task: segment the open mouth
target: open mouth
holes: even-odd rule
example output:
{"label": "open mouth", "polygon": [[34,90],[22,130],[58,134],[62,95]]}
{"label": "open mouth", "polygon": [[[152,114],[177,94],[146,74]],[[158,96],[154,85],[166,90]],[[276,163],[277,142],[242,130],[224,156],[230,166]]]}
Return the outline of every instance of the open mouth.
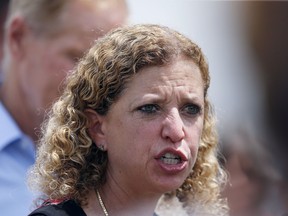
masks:
{"label": "open mouth", "polygon": [[173,165],[182,163],[182,160],[180,156],[170,153],[165,153],[164,155],[160,157],[160,159],[164,164]]}

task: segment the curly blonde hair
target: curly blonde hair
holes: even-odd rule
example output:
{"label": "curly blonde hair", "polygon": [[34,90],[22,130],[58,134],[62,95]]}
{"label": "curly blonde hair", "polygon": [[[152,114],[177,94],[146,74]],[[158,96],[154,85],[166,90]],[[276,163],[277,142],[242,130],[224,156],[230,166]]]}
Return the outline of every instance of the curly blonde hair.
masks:
{"label": "curly blonde hair", "polygon": [[207,97],[210,80],[208,65],[200,48],[188,38],[177,32],[167,27],[147,24],[120,28],[112,31],[96,42],[79,63],[75,69],[67,78],[64,93],[54,105],[48,119],[41,130],[43,134],[35,165],[30,176],[30,182],[35,185],[50,199],[73,199],[84,206],[87,201],[85,196],[89,190],[99,188],[105,181],[105,172],[107,164],[107,154],[99,150],[88,135],[88,119],[84,113],[85,109],[93,109],[101,115],[106,115],[111,105],[120,97],[127,84],[140,69],[151,66],[159,66],[167,64],[180,55],[190,59],[200,68],[204,84],[205,103],[204,126],[196,162],[193,169],[181,187],[174,191],[166,194],[164,201],[175,196],[187,207],[194,205],[209,206],[215,208],[216,215],[225,215],[226,204],[220,198],[220,192],[222,184],[225,180],[225,174],[217,160],[217,136],[214,123],[214,115]]}

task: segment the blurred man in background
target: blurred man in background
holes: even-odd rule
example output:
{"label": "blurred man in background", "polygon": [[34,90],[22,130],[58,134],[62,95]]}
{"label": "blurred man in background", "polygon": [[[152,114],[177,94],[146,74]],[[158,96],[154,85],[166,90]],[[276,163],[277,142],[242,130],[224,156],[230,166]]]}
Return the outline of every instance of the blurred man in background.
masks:
{"label": "blurred man in background", "polygon": [[57,98],[62,88],[62,82],[66,75],[75,65],[77,61],[90,46],[93,41],[111,29],[125,23],[127,16],[127,8],[124,0],[59,0],[55,1],[47,0],[11,0],[9,8],[5,31],[3,65],[3,79],[0,91],[0,205],[1,215],[10,216],[27,214],[32,203],[33,196],[28,190],[25,183],[27,170],[34,162],[37,137],[37,133],[44,118],[46,111]]}
{"label": "blurred man in background", "polygon": [[[230,139],[227,146],[237,142],[238,146],[242,146],[241,152],[238,148],[232,151],[227,154],[226,166],[230,174],[231,186],[226,188],[225,195],[227,195],[230,206],[231,216],[246,216],[250,215],[265,216],[288,216],[288,134],[288,102],[287,98],[288,92],[288,27],[288,2],[269,2],[244,2],[248,12],[246,27],[247,27],[247,37],[252,53],[259,68],[257,76],[263,85],[264,96],[263,100],[264,114],[263,122],[259,127],[261,134],[257,134],[252,130],[254,142],[245,138],[245,134],[241,134],[235,139]],[[257,140],[258,149],[251,149]],[[260,150],[265,151],[265,155],[262,155]]]}
{"label": "blurred man in background", "polygon": [[3,0],[1,1],[0,2],[0,84],[1,82],[1,74],[2,68],[1,70],[1,65],[3,54],[3,48],[4,32],[4,27],[7,14],[9,2],[9,0]]}
{"label": "blurred man in background", "polygon": [[265,146],[272,155],[274,162],[274,168],[280,175],[280,179],[277,183],[277,188],[275,192],[277,198],[273,198],[275,208],[274,215],[277,215],[276,211],[279,211],[279,215],[282,214],[288,215],[288,142],[288,102],[287,98],[288,92],[288,59],[288,1],[270,2],[250,2],[248,6],[250,10],[249,35],[251,45],[261,68],[259,76],[263,81],[264,85],[265,99],[265,134],[269,139]]}

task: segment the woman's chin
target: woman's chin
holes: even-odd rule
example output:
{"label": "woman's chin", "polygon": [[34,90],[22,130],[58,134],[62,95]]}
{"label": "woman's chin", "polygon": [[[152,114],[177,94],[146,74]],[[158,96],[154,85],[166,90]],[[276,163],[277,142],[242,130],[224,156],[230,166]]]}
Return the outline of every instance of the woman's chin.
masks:
{"label": "woman's chin", "polygon": [[180,187],[181,187],[185,180],[186,179],[180,178],[173,178],[175,179],[170,178],[166,179],[168,178],[164,179],[160,180],[162,181],[158,181],[156,186],[158,189],[160,193],[167,193],[173,191],[174,191]]}

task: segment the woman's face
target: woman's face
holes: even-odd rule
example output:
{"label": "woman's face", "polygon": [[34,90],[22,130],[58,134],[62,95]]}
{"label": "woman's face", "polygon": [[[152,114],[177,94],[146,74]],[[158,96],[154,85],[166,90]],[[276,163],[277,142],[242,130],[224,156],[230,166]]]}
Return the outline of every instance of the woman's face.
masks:
{"label": "woman's face", "polygon": [[197,155],[199,143],[203,127],[204,113],[204,87],[199,68],[190,60],[183,58],[179,58],[171,64],[161,67],[156,66],[145,68],[135,75],[119,99],[111,107],[107,115],[103,117],[102,128],[105,139],[104,144],[108,152],[108,164],[107,181],[115,182],[123,188],[129,188],[130,191],[146,193],[161,193],[170,191],[180,187],[193,168]]}

